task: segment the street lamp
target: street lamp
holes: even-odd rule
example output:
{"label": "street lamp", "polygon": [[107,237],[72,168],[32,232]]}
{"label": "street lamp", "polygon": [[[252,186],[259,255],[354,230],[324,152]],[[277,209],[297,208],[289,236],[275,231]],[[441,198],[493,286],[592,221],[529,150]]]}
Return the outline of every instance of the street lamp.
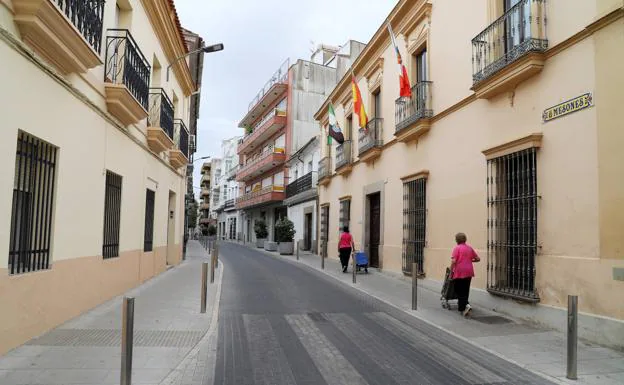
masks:
{"label": "street lamp", "polygon": [[197,53],[210,53],[220,51],[224,49],[224,45],[221,43],[217,43],[219,44],[216,44],[200,48],[192,51],[175,59],[172,63],[167,66],[166,75],[166,80],[169,81],[169,71],[172,65],[176,63],[180,60],[190,55]]}
{"label": "street lamp", "polygon": [[212,157],[210,156],[203,156],[205,157],[201,157],[193,160],[192,162],[195,162],[201,160],[209,159]]}

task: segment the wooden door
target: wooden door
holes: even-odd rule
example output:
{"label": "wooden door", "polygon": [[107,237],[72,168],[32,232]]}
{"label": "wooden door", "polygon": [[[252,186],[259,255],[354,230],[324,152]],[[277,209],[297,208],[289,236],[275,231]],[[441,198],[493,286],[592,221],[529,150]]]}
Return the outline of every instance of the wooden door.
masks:
{"label": "wooden door", "polygon": [[377,193],[369,195],[369,252],[370,266],[379,268],[379,255],[380,233],[380,193]]}

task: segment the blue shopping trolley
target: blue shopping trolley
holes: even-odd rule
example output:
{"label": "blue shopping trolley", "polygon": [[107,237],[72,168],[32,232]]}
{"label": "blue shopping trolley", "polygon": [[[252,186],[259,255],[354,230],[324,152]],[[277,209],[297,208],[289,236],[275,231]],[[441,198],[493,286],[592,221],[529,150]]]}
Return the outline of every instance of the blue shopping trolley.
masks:
{"label": "blue shopping trolley", "polygon": [[356,266],[356,271],[360,271],[361,268],[364,268],[365,273],[368,274],[368,268],[369,262],[368,257],[365,252],[356,252],[354,253]]}

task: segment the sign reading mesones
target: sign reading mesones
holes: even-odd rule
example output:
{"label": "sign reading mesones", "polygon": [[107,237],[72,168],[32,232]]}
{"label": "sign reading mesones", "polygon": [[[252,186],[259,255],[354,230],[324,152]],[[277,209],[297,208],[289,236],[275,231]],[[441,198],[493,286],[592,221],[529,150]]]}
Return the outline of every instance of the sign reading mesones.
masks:
{"label": "sign reading mesones", "polygon": [[572,113],[593,106],[593,98],[591,93],[587,93],[582,95],[561,103],[551,107],[544,110],[543,115],[543,121],[546,122],[553,120]]}

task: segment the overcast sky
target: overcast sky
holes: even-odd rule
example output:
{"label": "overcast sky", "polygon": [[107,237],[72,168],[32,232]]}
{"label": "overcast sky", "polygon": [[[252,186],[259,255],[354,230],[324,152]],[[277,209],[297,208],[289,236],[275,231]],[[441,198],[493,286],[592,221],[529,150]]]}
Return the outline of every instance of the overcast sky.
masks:
{"label": "overcast sky", "polygon": [[[221,140],[243,133],[238,127],[238,122],[247,111],[248,104],[285,59],[310,59],[312,42],[333,45],[343,45],[349,38],[367,43],[394,6],[397,0],[175,0],[176,7],[183,26],[201,35],[208,45],[221,42],[225,45],[224,51],[205,55],[204,64],[200,117],[198,124],[198,149],[195,158],[208,155],[219,157]],[[199,185],[199,167],[196,167],[195,186]]]}

